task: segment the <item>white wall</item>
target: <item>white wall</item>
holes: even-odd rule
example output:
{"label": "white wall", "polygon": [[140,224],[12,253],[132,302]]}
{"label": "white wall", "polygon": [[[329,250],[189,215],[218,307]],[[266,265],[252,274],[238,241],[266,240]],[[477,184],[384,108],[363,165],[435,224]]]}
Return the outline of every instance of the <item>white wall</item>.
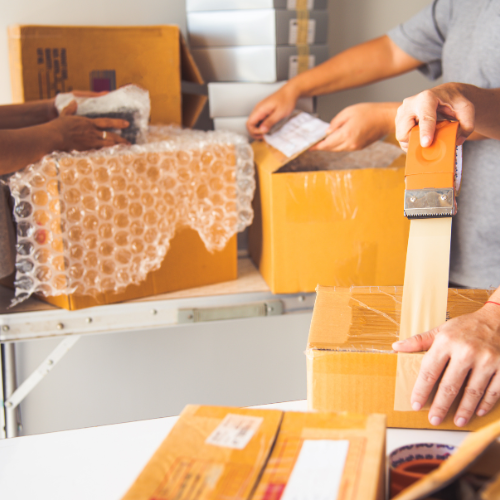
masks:
{"label": "white wall", "polygon": [[[330,56],[354,45],[385,34],[388,30],[411,17],[432,1],[430,0],[414,0],[410,1],[394,0],[329,0],[329,40]],[[327,121],[331,120],[333,116],[346,106],[360,102],[397,101],[437,84],[431,82],[417,71],[412,73],[361,88],[340,92],[334,95],[324,96],[318,99],[318,111],[321,118]]]}
{"label": "white wall", "polygon": [[15,24],[117,25],[178,24],[185,33],[185,0],[15,0],[11,1],[2,0],[0,11],[0,104],[11,103],[11,94],[8,59],[7,26]]}

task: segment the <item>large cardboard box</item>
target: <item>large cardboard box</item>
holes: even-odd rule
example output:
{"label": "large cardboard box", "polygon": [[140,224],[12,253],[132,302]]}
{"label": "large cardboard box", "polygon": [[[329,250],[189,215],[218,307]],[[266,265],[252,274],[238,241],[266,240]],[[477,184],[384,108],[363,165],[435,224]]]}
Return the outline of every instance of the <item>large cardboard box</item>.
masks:
{"label": "large cardboard box", "polygon": [[193,60],[177,26],[106,27],[14,25],[8,29],[11,80],[14,103],[53,97],[60,92],[68,92],[72,90],[112,90],[131,83],[141,86],[149,91],[151,99],[151,123],[172,123],[187,126],[194,125],[206,101],[206,96],[181,93],[181,80],[201,84],[203,80]]}
{"label": "large cardboard box", "polygon": [[[307,364],[307,387],[309,408],[320,411],[345,411],[361,413],[386,413],[388,427],[417,428],[437,428],[428,422],[428,408],[420,411],[394,411],[397,354],[392,350],[391,344],[398,340],[402,295],[402,287],[355,287],[347,288],[319,286],[306,350]],[[492,292],[485,290],[449,289],[447,317],[452,318],[475,311],[481,307]],[[493,411],[483,417],[474,416],[468,425],[459,429],[453,423],[454,415],[461,397],[460,393],[439,429],[475,430],[500,418],[500,405],[496,406]]]}
{"label": "large cardboard box", "polygon": [[241,409],[237,408],[189,405],[185,408],[176,424],[122,500],[166,500],[181,499],[214,500],[223,498],[229,500],[287,500],[294,498],[341,498],[336,494],[341,492],[342,497],[354,500],[383,500],[385,477],[385,417],[381,415],[368,416],[347,414],[282,412],[277,410]]}
{"label": "large cardboard box", "polygon": [[327,60],[329,56],[328,47],[324,45],[310,45],[306,53],[302,53],[301,49],[295,46],[290,46],[260,45],[262,46],[246,46],[224,47],[194,48],[191,51],[204,79],[209,82],[248,82],[271,83],[292,78],[303,70],[309,69]]}
{"label": "large cardboard box", "polygon": [[[327,44],[328,15],[326,11],[310,11],[303,23],[299,22],[297,12],[292,10],[257,9],[239,10],[192,12],[187,12],[187,24],[189,35],[190,47],[252,46],[269,45],[295,45],[299,42],[310,44]],[[305,30],[303,34],[300,30]]]}
{"label": "large cardboard box", "polygon": [[254,207],[255,217],[249,232],[250,255],[274,293],[313,292],[318,283],[339,286],[362,285],[403,285],[409,224],[403,213],[404,185],[404,155],[398,158],[387,168],[356,168],[356,162],[347,170],[321,166],[322,155],[312,155],[310,164],[306,165],[308,171],[295,170],[292,163],[287,165],[284,156],[263,142],[253,142],[258,179]]}
{"label": "large cardboard box", "polygon": [[83,295],[76,293],[51,296],[36,295],[39,299],[68,310],[75,310],[102,305],[110,304],[180,290],[208,285],[237,279],[237,239],[236,235],[231,238],[223,250],[211,253],[207,250],[198,233],[190,228],[180,228],[172,240],[168,251],[159,269],[148,273],[146,279],[138,284],[129,285],[123,292],[108,292],[95,295]]}

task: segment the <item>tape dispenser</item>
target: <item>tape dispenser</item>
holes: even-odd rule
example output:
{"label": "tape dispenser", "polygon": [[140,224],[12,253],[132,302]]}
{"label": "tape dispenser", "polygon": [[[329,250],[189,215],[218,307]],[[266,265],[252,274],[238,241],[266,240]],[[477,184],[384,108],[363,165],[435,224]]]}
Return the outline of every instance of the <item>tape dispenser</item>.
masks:
{"label": "tape dispenser", "polygon": [[442,121],[437,123],[434,139],[431,146],[424,148],[420,145],[419,126],[415,126],[411,131],[405,169],[405,189],[404,214],[408,219],[445,217],[451,217],[457,213],[457,198],[460,188],[462,173],[462,146],[456,146],[456,139],[459,122]]}

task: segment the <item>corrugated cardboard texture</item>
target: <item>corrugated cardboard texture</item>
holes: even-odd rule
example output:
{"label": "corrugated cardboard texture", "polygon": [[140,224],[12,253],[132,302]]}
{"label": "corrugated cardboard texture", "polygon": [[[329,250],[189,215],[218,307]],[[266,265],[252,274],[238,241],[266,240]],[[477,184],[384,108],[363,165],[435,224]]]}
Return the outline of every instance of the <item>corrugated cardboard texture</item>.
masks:
{"label": "corrugated cardboard texture", "polygon": [[209,252],[196,231],[189,228],[182,228],[171,241],[170,247],[159,270],[150,272],[145,280],[137,285],[130,285],[122,293],[104,293],[97,296],[81,295],[76,294],[45,297],[40,295],[36,297],[42,300],[65,309],[74,310],[101,305],[109,304],[179,290],[237,279],[237,239],[234,235],[222,251]]}
{"label": "corrugated cardboard texture", "polygon": [[[310,330],[307,351],[308,402],[311,409],[323,411],[346,411],[358,413],[385,413],[389,427],[433,428],[428,421],[427,411],[413,412],[394,411],[394,398],[397,356],[392,350],[391,344],[398,339],[401,309],[402,287],[353,287],[349,289],[330,287],[319,287]],[[448,319],[472,312],[480,308],[493,292],[485,290],[459,290],[449,289],[447,315]],[[470,423],[462,430],[474,430],[500,418],[500,408],[498,405],[492,412],[484,417],[473,417]],[[445,429],[457,429],[453,423],[453,416],[462,395],[459,395],[444,421],[438,428]]]}
{"label": "corrugated cardboard texture", "polygon": [[381,415],[364,416],[351,414],[311,413],[301,413],[287,412],[284,417],[277,440],[252,500],[279,500],[291,475],[304,440],[315,439],[349,440],[349,449],[341,482],[338,498],[354,500],[384,500],[385,466],[385,417]]}
{"label": "corrugated cardboard texture", "polygon": [[274,293],[312,292],[318,283],[340,286],[363,285],[403,285],[409,225],[403,214],[402,203],[404,192],[404,156],[399,157],[389,168],[377,168],[299,172],[276,172],[286,161],[263,142],[253,142],[253,146],[257,166],[258,188],[254,203],[255,218],[249,233],[250,255]]}
{"label": "corrugated cardboard texture", "polygon": [[[269,455],[282,419],[282,412],[275,410],[257,410],[190,405],[185,408],[178,421],[122,500],[169,500],[189,498],[200,500],[224,499],[229,500],[243,500],[248,498]],[[218,426],[227,414],[252,416],[262,418],[261,424],[247,445],[242,449],[237,449],[207,444],[206,440]]]}
{"label": "corrugated cardboard texture", "polygon": [[202,84],[203,80],[176,26],[110,27],[30,26],[9,26],[10,67],[13,101],[20,102],[53,97],[59,92],[68,92],[72,90],[110,90],[131,83],[141,86],[149,91],[152,105],[151,122],[193,126],[206,100],[206,96],[192,95],[181,96],[181,80]]}

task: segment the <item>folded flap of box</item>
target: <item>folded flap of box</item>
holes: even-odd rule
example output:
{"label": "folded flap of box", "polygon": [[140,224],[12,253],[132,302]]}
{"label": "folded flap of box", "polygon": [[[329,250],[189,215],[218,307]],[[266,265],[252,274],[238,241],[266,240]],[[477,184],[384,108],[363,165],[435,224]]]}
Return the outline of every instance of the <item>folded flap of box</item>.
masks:
{"label": "folded flap of box", "polygon": [[[422,500],[439,491],[459,477],[464,472],[481,456],[500,435],[500,420],[499,420],[469,435],[464,441],[458,450],[453,454],[438,468],[396,496],[394,500]],[[496,459],[498,464],[498,455]]]}

